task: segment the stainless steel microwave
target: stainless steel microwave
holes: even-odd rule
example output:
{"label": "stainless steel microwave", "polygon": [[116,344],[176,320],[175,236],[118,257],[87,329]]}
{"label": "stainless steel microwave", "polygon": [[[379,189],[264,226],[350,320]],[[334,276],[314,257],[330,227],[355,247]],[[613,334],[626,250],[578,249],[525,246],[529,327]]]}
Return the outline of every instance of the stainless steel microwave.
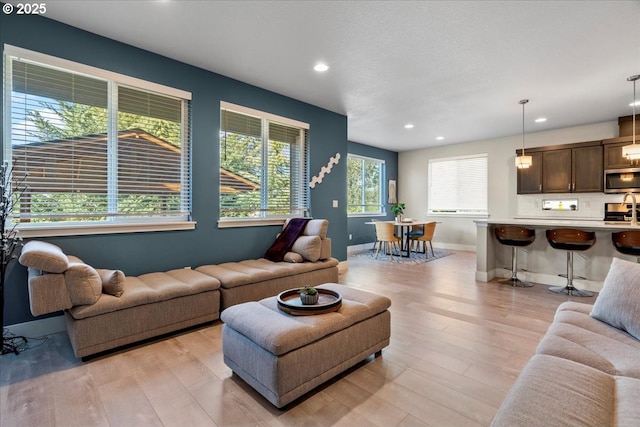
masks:
{"label": "stainless steel microwave", "polygon": [[625,169],[604,170],[604,193],[617,193],[636,192],[640,192],[640,168],[629,168]]}

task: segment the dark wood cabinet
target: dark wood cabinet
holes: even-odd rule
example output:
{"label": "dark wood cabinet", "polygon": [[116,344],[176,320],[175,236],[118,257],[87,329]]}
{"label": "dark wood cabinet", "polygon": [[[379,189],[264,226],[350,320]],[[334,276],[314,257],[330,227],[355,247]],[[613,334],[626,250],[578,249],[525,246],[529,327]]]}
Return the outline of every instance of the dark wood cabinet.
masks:
{"label": "dark wood cabinet", "polygon": [[526,152],[526,154],[532,156],[532,164],[529,168],[523,169],[517,169],[517,194],[534,194],[542,192],[542,152]]}
{"label": "dark wood cabinet", "polygon": [[572,151],[572,176],[573,180],[572,187],[572,192],[603,192],[603,148],[601,145],[573,148]]}
{"label": "dark wood cabinet", "polygon": [[610,143],[606,142],[604,144],[604,170],[613,169],[621,169],[638,166],[638,161],[632,161],[622,156],[622,147],[623,147],[632,143],[632,138],[616,138],[616,140],[620,140],[625,139],[625,141],[615,142]]}
{"label": "dark wood cabinet", "polygon": [[584,143],[545,147],[541,147],[527,153],[532,156],[532,166],[528,169],[517,170],[517,194],[554,193],[591,192],[603,192],[603,147],[601,141],[593,141]]}
{"label": "dark wood cabinet", "polygon": [[560,150],[556,150],[544,151],[542,156],[543,162],[543,173],[542,188],[544,193],[564,193],[571,192],[572,180],[571,169],[572,154],[570,149],[564,149]]}

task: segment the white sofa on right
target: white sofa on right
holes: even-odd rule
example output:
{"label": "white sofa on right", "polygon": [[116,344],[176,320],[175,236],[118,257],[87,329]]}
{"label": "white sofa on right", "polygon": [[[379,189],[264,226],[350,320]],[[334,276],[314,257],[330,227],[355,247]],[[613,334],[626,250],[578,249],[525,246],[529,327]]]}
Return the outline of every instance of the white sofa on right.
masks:
{"label": "white sofa on right", "polygon": [[552,324],[538,346],[536,353],[524,368],[493,420],[492,427],[607,426],[640,426],[640,264],[614,258],[603,287],[594,305],[569,301],[563,303],[559,306]]}

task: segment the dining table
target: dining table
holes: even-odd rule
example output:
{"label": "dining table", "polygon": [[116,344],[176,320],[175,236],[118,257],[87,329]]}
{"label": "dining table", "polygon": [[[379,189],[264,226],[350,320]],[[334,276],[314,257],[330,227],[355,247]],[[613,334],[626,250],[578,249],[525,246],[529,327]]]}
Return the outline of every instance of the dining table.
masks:
{"label": "dining table", "polygon": [[[429,223],[434,222],[433,220],[424,220],[404,219],[406,220],[398,221],[393,220],[391,221],[382,221],[388,223],[392,223],[399,230],[399,234],[395,234],[401,237],[401,251],[400,255],[403,257],[410,257],[410,240],[408,232],[409,232],[410,228],[414,226],[425,225]],[[375,221],[369,221],[364,224],[371,224],[375,225]]]}

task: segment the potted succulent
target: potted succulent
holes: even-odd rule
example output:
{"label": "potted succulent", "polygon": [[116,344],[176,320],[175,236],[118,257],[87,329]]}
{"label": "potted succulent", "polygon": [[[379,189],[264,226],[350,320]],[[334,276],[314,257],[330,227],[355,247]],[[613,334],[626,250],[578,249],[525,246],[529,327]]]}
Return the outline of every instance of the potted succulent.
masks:
{"label": "potted succulent", "polygon": [[397,203],[391,205],[390,209],[395,216],[396,218],[396,222],[402,222],[402,216],[404,212],[405,207],[405,203]]}
{"label": "potted succulent", "polygon": [[300,291],[300,298],[303,305],[312,305],[318,303],[319,293],[316,288],[309,286],[304,286]]}

